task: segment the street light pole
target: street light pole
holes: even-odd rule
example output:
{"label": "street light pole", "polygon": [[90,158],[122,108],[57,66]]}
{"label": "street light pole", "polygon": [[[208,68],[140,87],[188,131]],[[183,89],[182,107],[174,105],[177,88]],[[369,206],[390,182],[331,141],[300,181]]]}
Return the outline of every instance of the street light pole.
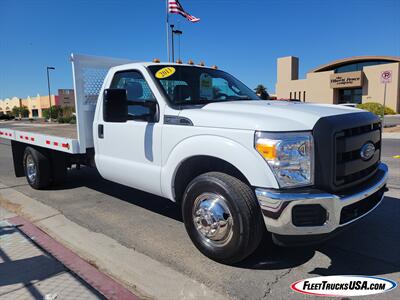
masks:
{"label": "street light pole", "polygon": [[179,48],[178,46],[179,52],[178,51],[179,55],[178,59],[180,60],[181,59],[180,55],[181,57],[180,52],[180,37],[183,33],[183,31],[179,30],[175,30],[174,29],[173,34],[175,34],[179,36]]}
{"label": "street light pole", "polygon": [[48,88],[49,106],[49,122],[51,122],[51,113],[52,109],[51,98],[50,79],[49,74],[49,70],[55,70],[55,68],[53,67],[48,67],[46,68],[47,72],[47,76]]}
{"label": "street light pole", "polygon": [[[175,52],[174,45],[174,40],[175,34],[178,35],[182,35],[183,32],[180,30],[174,30],[174,25],[172,24],[169,26],[171,27],[172,37],[172,44],[171,42],[172,50],[172,62],[174,62],[175,61],[174,56]],[[179,53],[180,55],[180,50]]]}
{"label": "street light pole", "polygon": [[174,59],[174,25],[172,24],[170,25],[172,34],[171,35],[172,39],[171,43],[172,51],[172,62],[176,61]]}

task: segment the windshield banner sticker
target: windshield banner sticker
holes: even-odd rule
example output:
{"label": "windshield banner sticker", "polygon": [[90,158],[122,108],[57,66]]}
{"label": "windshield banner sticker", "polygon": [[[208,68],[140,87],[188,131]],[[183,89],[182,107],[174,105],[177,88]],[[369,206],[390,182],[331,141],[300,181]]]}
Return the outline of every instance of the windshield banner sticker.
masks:
{"label": "windshield banner sticker", "polygon": [[291,290],[304,294],[319,296],[337,297],[354,296],[361,296],[377,294],[387,292],[397,287],[397,283],[388,279],[378,277],[355,275],[340,275],[336,276],[327,276],[304,279],[293,283],[291,286]]}
{"label": "windshield banner sticker", "polygon": [[208,99],[212,99],[213,97],[213,93],[212,78],[209,74],[205,73],[202,73],[200,76],[200,97],[203,98]]}
{"label": "windshield banner sticker", "polygon": [[157,77],[155,78],[161,79],[166,78],[174,74],[176,70],[175,69],[174,67],[164,67],[156,72],[155,76]]}

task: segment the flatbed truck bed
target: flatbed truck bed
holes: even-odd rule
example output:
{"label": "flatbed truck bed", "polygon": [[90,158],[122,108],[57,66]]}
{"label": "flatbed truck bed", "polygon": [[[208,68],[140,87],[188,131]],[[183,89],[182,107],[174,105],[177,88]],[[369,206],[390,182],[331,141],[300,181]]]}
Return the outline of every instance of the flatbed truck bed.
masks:
{"label": "flatbed truck bed", "polygon": [[40,133],[45,135],[62,137],[72,139],[77,139],[77,128],[76,124],[62,124],[54,122],[50,123],[46,122],[46,123],[43,122],[39,123],[35,122],[19,121],[8,121],[0,123],[0,128],[6,128],[15,130],[28,132],[35,133]]}
{"label": "flatbed truck bed", "polygon": [[16,121],[8,121],[0,123],[0,138],[3,138],[37,146],[74,154],[79,153],[79,147],[77,129],[76,124],[43,123]]}

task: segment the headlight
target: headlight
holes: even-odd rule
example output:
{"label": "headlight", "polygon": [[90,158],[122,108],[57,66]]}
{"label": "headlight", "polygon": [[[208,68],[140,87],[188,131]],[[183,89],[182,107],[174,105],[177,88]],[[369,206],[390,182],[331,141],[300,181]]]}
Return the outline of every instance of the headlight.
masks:
{"label": "headlight", "polygon": [[284,133],[278,133],[256,132],[255,139],[255,148],[267,162],[271,168],[278,182],[280,187],[291,187],[312,185],[314,181],[313,175],[314,171],[314,148],[312,135],[308,132]]}

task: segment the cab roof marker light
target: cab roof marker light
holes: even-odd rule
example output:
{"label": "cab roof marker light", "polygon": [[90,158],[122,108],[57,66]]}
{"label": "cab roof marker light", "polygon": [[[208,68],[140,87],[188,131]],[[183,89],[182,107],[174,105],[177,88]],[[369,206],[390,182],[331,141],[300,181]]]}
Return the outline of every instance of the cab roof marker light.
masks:
{"label": "cab roof marker light", "polygon": [[182,60],[179,59],[177,60],[176,61],[177,64],[182,64]]}
{"label": "cab roof marker light", "polygon": [[160,59],[158,58],[154,58],[153,61],[155,63],[160,63]]}
{"label": "cab roof marker light", "polygon": [[202,61],[198,64],[201,66],[205,66],[205,65],[204,61]]}
{"label": "cab roof marker light", "polygon": [[214,65],[210,68],[217,70],[218,68],[218,66],[216,65]]}
{"label": "cab roof marker light", "polygon": [[188,62],[188,64],[193,65],[194,65],[193,59],[192,61],[191,58]]}

